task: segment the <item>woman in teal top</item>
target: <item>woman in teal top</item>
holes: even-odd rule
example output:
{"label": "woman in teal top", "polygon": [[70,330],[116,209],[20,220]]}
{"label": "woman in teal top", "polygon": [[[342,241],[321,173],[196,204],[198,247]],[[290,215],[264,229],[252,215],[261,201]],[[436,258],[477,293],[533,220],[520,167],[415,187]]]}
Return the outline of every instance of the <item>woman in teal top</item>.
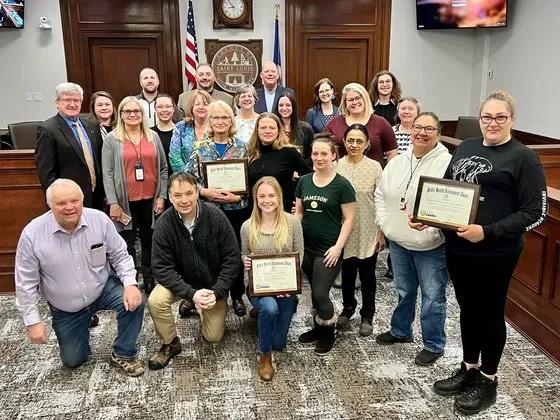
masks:
{"label": "woman in teal top", "polygon": [[338,158],[334,141],[328,134],[318,134],[313,142],[311,158],[316,172],[302,176],[296,188],[296,215],[302,223],[305,247],[302,268],[311,286],[314,317],[314,328],[298,337],[301,343],[316,343],[315,350],[316,355],[327,355],[333,347],[335,339],[335,321],[334,306],[328,295],[336,277],[341,269],[343,248],[352,230],[356,209],[355,191],[350,182],[336,172],[334,163]]}

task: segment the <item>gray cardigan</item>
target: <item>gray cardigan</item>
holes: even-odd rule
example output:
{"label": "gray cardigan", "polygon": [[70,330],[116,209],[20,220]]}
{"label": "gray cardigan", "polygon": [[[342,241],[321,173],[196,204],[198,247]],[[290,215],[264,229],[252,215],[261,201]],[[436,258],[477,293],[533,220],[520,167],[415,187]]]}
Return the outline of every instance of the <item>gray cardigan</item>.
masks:
{"label": "gray cardigan", "polygon": [[[105,137],[102,149],[102,163],[103,181],[108,205],[113,204],[119,204],[126,214],[130,216],[130,211],[127,191],[126,180],[123,157],[123,142],[116,139],[113,131]],[[154,145],[158,158],[158,165],[157,169],[158,175],[157,190],[153,200],[155,207],[155,202],[157,198],[167,199],[167,188],[168,176],[167,163],[164,150],[159,137],[157,133],[152,130]],[[117,221],[113,221],[118,232],[132,229],[132,222],[125,226]],[[155,225],[155,213],[152,213],[152,230]]]}

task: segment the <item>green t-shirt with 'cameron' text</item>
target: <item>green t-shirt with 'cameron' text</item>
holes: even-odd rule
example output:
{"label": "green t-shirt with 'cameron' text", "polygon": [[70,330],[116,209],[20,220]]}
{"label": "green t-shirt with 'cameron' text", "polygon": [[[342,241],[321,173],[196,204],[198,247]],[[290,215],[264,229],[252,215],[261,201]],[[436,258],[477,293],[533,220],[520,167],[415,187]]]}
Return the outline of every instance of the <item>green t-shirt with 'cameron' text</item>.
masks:
{"label": "green t-shirt with 'cameron' text", "polygon": [[342,226],[343,216],[341,205],[356,202],[355,192],[350,182],[338,173],[329,184],[323,187],[317,187],[313,181],[313,173],[302,176],[297,185],[295,193],[296,197],[302,200],[304,211],[302,223],[305,247],[305,251],[316,257],[323,256],[328,249],[336,244]]}

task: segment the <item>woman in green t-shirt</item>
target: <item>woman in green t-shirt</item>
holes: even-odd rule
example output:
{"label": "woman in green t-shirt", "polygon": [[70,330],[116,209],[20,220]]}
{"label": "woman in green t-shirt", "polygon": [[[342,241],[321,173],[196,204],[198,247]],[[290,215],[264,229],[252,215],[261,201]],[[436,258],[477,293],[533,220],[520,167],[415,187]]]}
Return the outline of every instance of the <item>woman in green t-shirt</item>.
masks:
{"label": "woman in green t-shirt", "polygon": [[335,321],[334,306],[328,295],[336,277],[341,269],[343,248],[352,230],[356,209],[355,191],[350,182],[342,176],[336,173],[334,162],[338,160],[336,146],[333,139],[328,134],[317,134],[312,145],[312,160],[316,172],[302,176],[296,188],[296,215],[302,223],[304,238],[304,255],[302,268],[311,285],[313,310],[315,315],[313,329],[299,336],[300,343],[316,343],[315,350],[316,355],[327,355],[333,347],[335,339]]}

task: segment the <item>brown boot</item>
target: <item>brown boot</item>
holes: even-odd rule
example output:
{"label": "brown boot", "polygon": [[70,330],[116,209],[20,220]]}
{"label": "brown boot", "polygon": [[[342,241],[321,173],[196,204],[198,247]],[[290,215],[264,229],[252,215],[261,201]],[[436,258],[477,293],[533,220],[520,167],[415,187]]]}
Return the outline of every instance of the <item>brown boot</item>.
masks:
{"label": "brown boot", "polygon": [[268,351],[268,353],[260,355],[259,364],[259,375],[262,380],[267,381],[272,381],[274,374],[272,363],[272,353]]}

